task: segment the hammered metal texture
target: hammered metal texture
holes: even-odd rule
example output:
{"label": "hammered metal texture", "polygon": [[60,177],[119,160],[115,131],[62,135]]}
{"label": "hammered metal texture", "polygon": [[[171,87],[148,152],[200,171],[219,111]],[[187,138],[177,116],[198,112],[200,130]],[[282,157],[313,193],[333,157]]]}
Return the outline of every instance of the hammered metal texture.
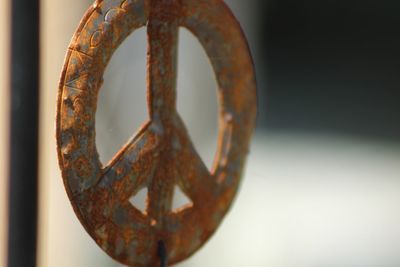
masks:
{"label": "hammered metal texture", "polygon": [[[56,127],[58,157],[65,187],[75,212],[85,229],[102,249],[119,262],[131,266],[157,266],[159,260],[157,256],[157,244],[160,239],[165,243],[170,264],[185,259],[201,247],[214,232],[229,208],[238,189],[256,118],[256,89],[254,69],[247,43],[239,24],[222,0],[106,0],[95,2],[86,13],[75,34],[68,49],[59,85]],[[144,124],[135,137],[128,141],[105,167],[100,163],[95,141],[95,117],[98,93],[101,86],[105,68],[114,52],[125,38],[136,29],[147,26],[148,40],[148,101],[150,120]],[[195,150],[187,131],[176,109],[176,76],[178,27],[185,27],[198,38],[210,60],[217,80],[219,101],[219,129],[217,153],[210,173]],[[179,186],[192,200],[193,204],[176,211],[171,210],[174,185]],[[129,198],[145,187],[149,188],[146,212],[142,212],[129,203]]]}

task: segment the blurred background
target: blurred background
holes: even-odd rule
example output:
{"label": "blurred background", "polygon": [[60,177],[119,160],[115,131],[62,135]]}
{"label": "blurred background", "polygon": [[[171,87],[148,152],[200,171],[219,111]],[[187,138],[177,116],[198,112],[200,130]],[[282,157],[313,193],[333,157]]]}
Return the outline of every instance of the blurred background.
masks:
{"label": "blurred background", "polygon": [[[400,122],[400,74],[400,18],[398,1],[314,0],[226,0],[241,24],[248,39],[257,71],[259,105],[258,123],[241,188],[232,209],[217,232],[199,252],[178,266],[358,267],[400,267]],[[42,0],[41,45],[40,172],[39,266],[60,267],[79,266],[120,266],[107,256],[86,233],[74,214],[64,189],[56,157],[54,122],[58,81],[69,41],[85,11],[92,2],[87,0]],[[145,98],[146,30],[141,29],[130,36],[115,53],[106,71],[99,99],[96,124],[98,148],[102,162],[106,163],[148,117]],[[211,166],[216,148],[218,102],[216,98],[216,84],[211,67],[202,48],[192,34],[182,28],[180,32],[178,82],[178,108],[206,165]],[[0,4],[0,152],[0,177],[7,177],[8,92],[9,0],[2,0]],[[6,240],[6,179],[0,179],[0,241]],[[0,242],[0,264],[4,262],[5,243]]]}

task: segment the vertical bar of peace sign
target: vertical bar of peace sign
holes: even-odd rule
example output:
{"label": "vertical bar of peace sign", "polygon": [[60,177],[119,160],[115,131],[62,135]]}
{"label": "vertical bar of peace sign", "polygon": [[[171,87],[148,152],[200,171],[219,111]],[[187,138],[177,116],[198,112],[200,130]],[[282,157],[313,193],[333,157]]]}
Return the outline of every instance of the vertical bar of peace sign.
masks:
{"label": "vertical bar of peace sign", "polygon": [[[204,244],[215,231],[231,205],[238,188],[256,118],[256,88],[253,64],[246,40],[237,21],[222,0],[104,0],[95,2],[85,14],[69,46],[59,85],[56,126],[57,146],[59,162],[65,187],[75,212],[85,229],[102,249],[119,262],[132,266],[154,266],[158,264],[157,245],[161,240],[165,245],[170,263],[178,262],[190,256]],[[127,36],[135,30],[147,26],[148,39],[147,68],[148,102],[150,119],[120,150],[108,164],[102,166],[97,151],[95,141],[95,117],[98,93],[102,84],[104,71],[113,53]],[[179,27],[185,27],[198,38],[211,62],[218,83],[219,113],[219,131],[217,152],[212,170],[208,170],[196,151],[176,107],[177,44]],[[177,184],[193,203],[172,211],[173,189]],[[143,188],[148,188],[146,211],[141,211],[132,205],[128,200]]]}

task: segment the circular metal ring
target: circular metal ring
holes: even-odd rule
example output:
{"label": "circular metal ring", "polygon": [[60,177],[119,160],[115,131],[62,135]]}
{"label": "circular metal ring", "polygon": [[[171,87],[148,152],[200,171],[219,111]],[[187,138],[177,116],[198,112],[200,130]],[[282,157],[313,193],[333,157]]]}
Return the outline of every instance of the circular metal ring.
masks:
{"label": "circular metal ring", "polygon": [[[59,85],[56,128],[58,157],[65,187],[75,212],[86,230],[101,248],[115,259],[130,266],[154,266],[158,263],[157,244],[160,239],[166,244],[170,263],[181,261],[199,249],[214,232],[229,208],[238,188],[256,118],[256,88],[254,68],[248,46],[239,24],[222,0],[105,0],[96,2],[86,13],[69,46]],[[104,71],[113,53],[124,39],[133,31],[147,25],[148,39],[148,101],[150,117],[135,137],[128,141],[105,167],[100,162],[95,143],[95,117],[98,93],[101,86]],[[208,170],[197,153],[176,109],[176,62],[178,31],[179,27],[185,27],[198,38],[210,60],[217,80],[219,101],[219,124],[218,147],[212,170]],[[171,210],[173,190],[176,184],[192,199],[193,205],[175,211]],[[148,187],[148,198],[146,212],[141,212],[129,203],[129,198],[144,187]]]}

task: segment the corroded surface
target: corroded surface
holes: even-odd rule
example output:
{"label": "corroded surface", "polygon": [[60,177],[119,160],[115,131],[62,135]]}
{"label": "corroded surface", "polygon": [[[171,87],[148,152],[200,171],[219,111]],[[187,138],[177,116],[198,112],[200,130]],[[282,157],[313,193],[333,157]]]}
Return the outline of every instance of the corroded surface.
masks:
{"label": "corroded surface", "polygon": [[[160,239],[165,242],[170,263],[178,262],[188,257],[203,245],[216,229],[229,208],[238,188],[256,116],[256,94],[254,70],[247,44],[239,25],[226,5],[220,0],[105,0],[95,2],[83,18],[70,44],[60,80],[57,110],[57,145],[59,161],[66,190],[77,215],[87,231],[102,249],[115,259],[130,266],[158,266],[157,244]],[[133,31],[147,25],[148,39],[148,103],[151,120],[144,124],[136,136],[127,142],[105,167],[100,162],[95,143],[95,116],[98,93],[101,86],[103,73],[113,53],[124,39]],[[220,107],[218,147],[212,171],[208,170],[195,150],[176,108],[176,66],[178,27],[185,27],[195,35],[203,46],[212,64],[217,81]],[[173,189],[177,184],[190,198],[194,204],[171,212]],[[149,188],[146,212],[141,212],[129,203],[129,198],[145,187]]]}

